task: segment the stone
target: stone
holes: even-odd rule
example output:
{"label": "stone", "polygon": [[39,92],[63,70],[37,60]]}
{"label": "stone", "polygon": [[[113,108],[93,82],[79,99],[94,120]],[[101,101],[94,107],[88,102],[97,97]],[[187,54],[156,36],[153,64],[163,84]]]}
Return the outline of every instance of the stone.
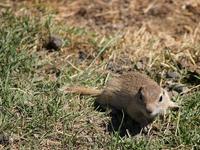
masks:
{"label": "stone", "polygon": [[56,36],[50,36],[46,43],[44,45],[45,48],[50,51],[56,51],[60,50],[63,44],[63,43],[62,39]]}
{"label": "stone", "polygon": [[175,72],[168,71],[166,75],[167,78],[176,79],[180,78],[180,77],[179,73],[178,73],[174,71]]}

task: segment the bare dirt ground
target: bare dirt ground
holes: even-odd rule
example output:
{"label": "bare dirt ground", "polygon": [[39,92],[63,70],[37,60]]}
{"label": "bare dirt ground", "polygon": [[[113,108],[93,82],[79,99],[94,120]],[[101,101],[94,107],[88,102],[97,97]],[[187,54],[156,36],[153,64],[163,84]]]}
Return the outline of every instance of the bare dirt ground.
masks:
{"label": "bare dirt ground", "polygon": [[200,9],[200,2],[193,0],[188,1],[186,0],[176,0],[178,1],[170,0],[132,0],[94,0],[96,1],[88,0],[78,0],[74,1],[63,2],[60,7],[58,3],[58,14],[57,18],[60,19],[66,20],[66,22],[72,25],[84,26],[89,27],[94,29],[98,28],[100,30],[105,32],[110,33],[110,31],[128,30],[135,31],[144,26],[148,32],[155,34],[163,33],[171,36],[175,38],[182,36],[187,33],[194,33],[197,29],[199,25]]}
{"label": "bare dirt ground", "polygon": [[88,27],[92,29],[97,30],[101,32],[109,34],[113,32],[121,31],[125,31],[129,30],[133,32],[136,31],[142,27],[145,27],[146,31],[150,32],[150,33],[159,35],[159,34],[163,33],[163,35],[169,35],[178,40],[182,35],[187,34],[193,33],[199,32],[200,2],[193,0],[153,0],[112,0],[74,0],[76,1],[66,0],[55,1],[53,0],[45,1],[39,0],[41,1],[21,1],[17,0],[13,1],[14,6],[22,4],[27,5],[31,8],[34,13],[38,13],[41,11],[38,7],[45,6],[46,8],[50,8],[55,11],[55,15],[56,19],[64,22],[69,25],[81,27]]}

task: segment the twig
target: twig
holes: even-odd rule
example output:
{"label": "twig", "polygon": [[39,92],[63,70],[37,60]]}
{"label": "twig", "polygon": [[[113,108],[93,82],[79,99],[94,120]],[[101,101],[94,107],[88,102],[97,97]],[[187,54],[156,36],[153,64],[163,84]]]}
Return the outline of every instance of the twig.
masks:
{"label": "twig", "polygon": [[200,87],[200,84],[187,90],[180,93],[180,95],[185,94],[191,91]]}
{"label": "twig", "polygon": [[8,4],[6,4],[0,3],[0,7],[5,8],[9,8],[12,7]]}
{"label": "twig", "polygon": [[10,88],[10,90],[16,90],[21,92],[25,94],[33,95],[33,94],[27,91],[25,91],[19,88]]}
{"label": "twig", "polygon": [[70,65],[76,70],[80,72],[82,72],[82,70],[81,70],[71,63],[70,61],[66,60],[66,62]]}

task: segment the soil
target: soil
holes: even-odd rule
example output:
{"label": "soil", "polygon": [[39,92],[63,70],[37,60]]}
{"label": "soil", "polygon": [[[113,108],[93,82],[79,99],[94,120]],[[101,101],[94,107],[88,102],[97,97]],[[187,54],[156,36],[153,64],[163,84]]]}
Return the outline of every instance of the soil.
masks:
{"label": "soil", "polygon": [[57,5],[58,12],[57,19],[65,20],[68,24],[80,26],[87,27],[106,33],[107,33],[129,29],[133,30],[137,30],[143,26],[147,28],[149,32],[156,34],[163,32],[177,38],[187,33],[195,32],[195,30],[199,25],[200,19],[200,2],[193,0],[153,0],[155,1],[149,0],[78,0],[74,1],[66,1],[61,4],[63,5]]}

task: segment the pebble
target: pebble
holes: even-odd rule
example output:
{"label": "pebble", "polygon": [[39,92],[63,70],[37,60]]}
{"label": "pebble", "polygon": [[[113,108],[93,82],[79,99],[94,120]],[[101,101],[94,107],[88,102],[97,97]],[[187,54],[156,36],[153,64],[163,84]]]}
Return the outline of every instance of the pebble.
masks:
{"label": "pebble", "polygon": [[167,78],[178,79],[180,77],[179,73],[175,72],[169,72],[171,71],[167,72],[166,76]]}
{"label": "pebble", "polygon": [[143,63],[139,61],[139,62],[136,63],[136,68],[139,70],[144,69],[144,67]]}
{"label": "pebble", "polygon": [[82,61],[86,59],[87,58],[87,54],[83,51],[79,51],[79,59]]}
{"label": "pebble", "polygon": [[44,47],[48,50],[52,51],[56,51],[60,50],[63,44],[63,43],[62,39],[56,36],[50,36],[48,40],[45,44]]}
{"label": "pebble", "polygon": [[0,144],[5,145],[11,144],[13,140],[12,139],[8,134],[2,133],[0,135]]}
{"label": "pebble", "polygon": [[188,89],[189,88],[182,84],[177,84],[179,83],[170,85],[170,87],[169,88],[179,93],[186,92]]}

